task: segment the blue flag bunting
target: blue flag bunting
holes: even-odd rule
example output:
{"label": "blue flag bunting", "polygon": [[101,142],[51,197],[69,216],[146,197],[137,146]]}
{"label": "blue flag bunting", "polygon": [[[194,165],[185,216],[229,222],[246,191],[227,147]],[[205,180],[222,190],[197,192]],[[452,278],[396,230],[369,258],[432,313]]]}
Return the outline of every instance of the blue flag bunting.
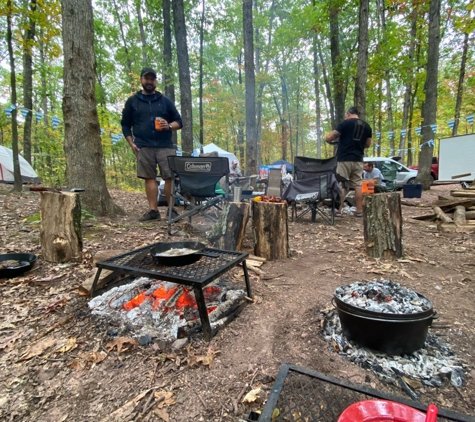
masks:
{"label": "blue flag bunting", "polygon": [[39,112],[35,112],[36,118],[36,123],[40,122],[44,115],[43,114]]}
{"label": "blue flag bunting", "polygon": [[471,125],[473,125],[474,121],[474,115],[470,115],[466,117],[467,122]]}
{"label": "blue flag bunting", "polygon": [[21,109],[21,113],[24,119],[25,117],[26,119],[26,117],[28,114],[30,110],[25,108],[23,108]]}
{"label": "blue flag bunting", "polygon": [[421,135],[421,127],[417,127],[419,128],[415,128],[416,133],[419,135]]}
{"label": "blue flag bunting", "polygon": [[406,131],[407,133],[406,129],[402,129],[404,130],[401,130],[401,135],[402,139],[405,139],[406,135]]}
{"label": "blue flag bunting", "polygon": [[455,124],[455,120],[449,120],[451,121],[447,121],[449,122],[447,123],[450,129],[453,130]]}
{"label": "blue flag bunting", "polygon": [[388,132],[388,135],[391,140],[393,139],[393,133],[394,135],[393,131],[389,131],[391,132]]}
{"label": "blue flag bunting", "polygon": [[430,126],[434,134],[436,133],[437,128],[437,124],[431,124]]}
{"label": "blue flag bunting", "polygon": [[56,129],[61,121],[61,119],[55,116],[53,116],[51,117],[53,129]]}
{"label": "blue flag bunting", "polygon": [[380,131],[379,133],[378,131],[376,134],[377,139],[379,140],[381,135]]}
{"label": "blue flag bunting", "polygon": [[12,114],[11,114],[14,109],[16,109],[16,106],[12,105],[10,105],[10,106],[4,109],[4,110],[6,114],[7,118],[11,118]]}

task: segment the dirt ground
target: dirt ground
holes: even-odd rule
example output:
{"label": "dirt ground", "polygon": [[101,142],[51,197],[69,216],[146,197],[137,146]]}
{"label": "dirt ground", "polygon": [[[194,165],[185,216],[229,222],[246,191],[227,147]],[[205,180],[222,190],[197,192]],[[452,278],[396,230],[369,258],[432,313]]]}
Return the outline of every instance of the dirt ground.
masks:
{"label": "dirt ground", "polygon": [[[0,421],[85,421],[89,420],[118,421],[236,421],[247,418],[250,411],[262,409],[279,368],[283,362],[290,362],[347,380],[409,398],[397,387],[383,383],[369,370],[363,369],[346,360],[331,349],[320,333],[321,310],[328,308],[336,286],[364,280],[389,279],[409,287],[430,299],[439,315],[438,323],[448,327],[435,331],[469,367],[464,385],[459,389],[448,383],[439,388],[422,387],[418,392],[423,403],[431,403],[475,417],[475,316],[474,233],[438,233],[435,223],[413,220],[412,216],[429,213],[428,205],[455,186],[434,186],[419,199],[407,200],[417,206],[403,206],[405,259],[390,262],[367,258],[363,245],[363,222],[361,218],[346,216],[337,219],[334,227],[322,222],[311,223],[309,219],[289,224],[292,258],[264,263],[261,277],[251,273],[253,291],[256,301],[245,308],[236,320],[220,331],[209,344],[196,334],[189,346],[179,350],[157,341],[144,346],[131,344],[131,332],[117,332],[117,327],[90,314],[86,298],[77,287],[93,273],[92,258],[98,251],[113,249],[131,250],[159,241],[178,240],[167,236],[165,222],[138,223],[137,219],[145,210],[145,194],[116,191],[111,192],[116,202],[126,210],[127,216],[115,219],[103,218],[83,220],[84,256],[82,262],[51,264],[43,260],[40,245],[38,193],[25,193],[21,196],[7,195],[3,186],[0,197],[0,253],[29,252],[39,255],[36,267],[21,277],[0,280],[1,295],[0,324]],[[242,398],[251,390],[259,387],[260,391],[255,401],[242,404]],[[252,253],[252,239],[250,231],[245,242],[245,250]],[[198,231],[189,231],[185,238],[197,238]],[[234,269],[235,277],[242,277],[242,270]]]}

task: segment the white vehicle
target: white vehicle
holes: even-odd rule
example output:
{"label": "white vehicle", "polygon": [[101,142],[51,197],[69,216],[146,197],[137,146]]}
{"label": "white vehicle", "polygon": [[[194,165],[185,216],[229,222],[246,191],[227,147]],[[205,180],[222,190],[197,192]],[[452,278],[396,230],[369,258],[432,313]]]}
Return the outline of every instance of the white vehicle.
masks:
{"label": "white vehicle", "polygon": [[365,157],[363,162],[373,162],[378,169],[384,174],[386,174],[392,170],[396,173],[395,187],[398,189],[402,189],[403,185],[408,184],[414,184],[417,174],[417,170],[413,170],[390,158],[382,157]]}

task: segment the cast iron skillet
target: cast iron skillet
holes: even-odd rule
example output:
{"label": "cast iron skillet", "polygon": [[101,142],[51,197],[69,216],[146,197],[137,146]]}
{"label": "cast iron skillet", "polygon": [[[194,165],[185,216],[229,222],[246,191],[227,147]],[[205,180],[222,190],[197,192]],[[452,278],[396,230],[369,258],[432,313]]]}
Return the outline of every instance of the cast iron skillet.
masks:
{"label": "cast iron skillet", "polygon": [[[0,255],[0,278],[11,278],[16,277],[32,269],[36,263],[37,257],[35,254],[23,253],[12,253],[10,254],[4,254]],[[2,262],[11,260],[19,261],[19,265],[11,267],[3,267]]]}
{"label": "cast iron skillet", "polygon": [[[191,264],[198,261],[202,256],[206,256],[215,258],[219,256],[219,254],[204,252],[200,252],[207,247],[205,244],[199,242],[187,241],[188,242],[183,242],[161,243],[151,248],[150,252],[155,262],[160,265],[171,266],[182,266]],[[184,255],[174,256],[160,256],[159,254],[175,248],[183,249],[184,248],[198,252],[191,252]]]}

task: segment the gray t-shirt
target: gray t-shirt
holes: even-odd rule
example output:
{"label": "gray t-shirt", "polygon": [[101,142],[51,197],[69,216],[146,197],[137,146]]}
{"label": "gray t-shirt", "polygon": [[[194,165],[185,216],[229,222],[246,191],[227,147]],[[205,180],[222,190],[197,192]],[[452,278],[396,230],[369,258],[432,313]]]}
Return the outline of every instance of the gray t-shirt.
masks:
{"label": "gray t-shirt", "polygon": [[376,183],[376,185],[384,187],[386,187],[386,184],[382,181],[383,177],[381,171],[377,168],[375,166],[371,172],[368,172],[364,171],[363,175],[363,179],[378,179],[378,183]]}

